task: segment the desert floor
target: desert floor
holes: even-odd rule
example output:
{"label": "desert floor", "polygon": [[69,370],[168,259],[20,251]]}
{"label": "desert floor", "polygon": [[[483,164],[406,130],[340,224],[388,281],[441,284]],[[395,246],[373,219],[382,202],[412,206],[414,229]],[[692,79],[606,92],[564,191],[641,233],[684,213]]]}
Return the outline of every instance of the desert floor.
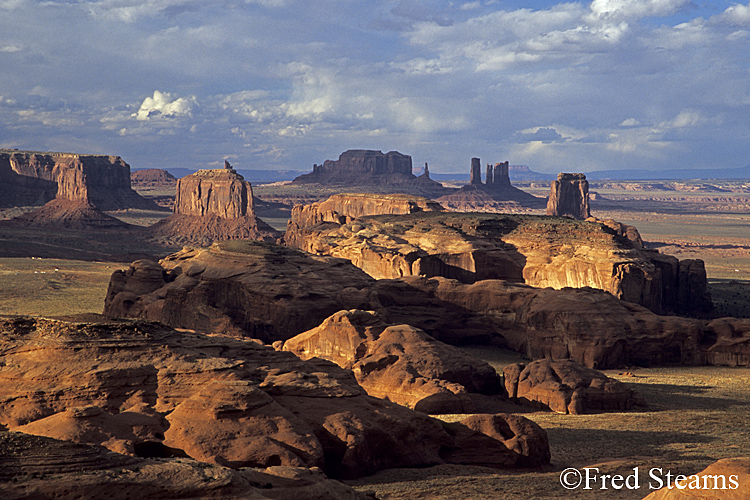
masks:
{"label": "desert floor", "polygon": [[[548,432],[552,453],[552,465],[548,471],[498,471],[481,467],[437,466],[428,468],[389,470],[348,483],[361,491],[374,491],[379,499],[544,499],[567,498],[596,499],[641,499],[651,492],[648,486],[657,484],[649,476],[650,469],[661,468],[659,475],[666,482],[666,474],[693,474],[720,458],[750,455],[750,368],[678,367],[640,368],[627,367],[605,373],[633,386],[645,397],[648,407],[639,411],[577,416],[530,410],[524,415],[540,424]],[[592,201],[592,214],[603,219],[610,218],[636,226],[649,247],[682,258],[702,258],[706,263],[710,291],[721,315],[750,318],[750,193],[675,193],[610,189],[598,191],[605,199]],[[115,252],[101,239],[72,235],[43,235],[56,246],[53,252],[38,251],[36,258],[23,257],[37,236],[30,231],[16,236],[16,230],[0,228],[0,314],[23,314],[48,316],[101,311],[110,274],[127,266],[124,252],[135,255],[138,249],[122,248]],[[629,475],[638,469],[640,489],[602,489],[598,482],[592,490],[566,490],[559,482],[560,472],[567,468],[597,467],[601,474]],[[518,354],[487,347],[465,347],[500,370],[507,364],[523,360]],[[112,214],[143,226],[162,214]],[[64,253],[67,246],[78,259],[46,258]],[[446,415],[439,418],[458,421],[465,415]],[[547,194],[540,188],[534,195]]]}

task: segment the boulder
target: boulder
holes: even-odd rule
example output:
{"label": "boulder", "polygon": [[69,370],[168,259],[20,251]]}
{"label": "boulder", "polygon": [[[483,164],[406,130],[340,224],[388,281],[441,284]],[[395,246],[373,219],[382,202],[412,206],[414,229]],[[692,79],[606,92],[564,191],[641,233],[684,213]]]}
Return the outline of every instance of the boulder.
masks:
{"label": "boulder", "polygon": [[550,456],[547,433],[537,424],[519,415],[501,414],[475,414],[455,424],[450,424],[446,426],[460,445],[449,454],[450,459],[466,464],[481,465],[498,468],[517,467],[541,467],[550,464]]}
{"label": "boulder", "polygon": [[497,394],[502,388],[501,379],[489,364],[456,348],[435,340],[421,330],[408,325],[389,325],[374,311],[351,310],[338,312],[326,319],[320,326],[284,341],[283,350],[292,352],[303,359],[315,357],[326,359],[354,372],[358,382],[370,395],[397,403],[427,413],[473,413],[475,409],[467,393]]}
{"label": "boulder", "polygon": [[584,220],[590,217],[589,196],[589,185],[584,174],[578,173],[560,173],[555,181],[552,182],[547,207],[547,215],[552,216],[567,216],[579,220]]}
{"label": "boulder", "polygon": [[599,371],[585,367],[571,360],[557,360],[544,359],[534,361],[526,365],[520,363],[506,366],[504,370],[505,387],[510,397],[521,401],[538,403],[556,412],[566,414],[580,414],[613,411],[626,411],[638,406],[644,406],[645,402],[639,394],[622,383],[608,377]]}

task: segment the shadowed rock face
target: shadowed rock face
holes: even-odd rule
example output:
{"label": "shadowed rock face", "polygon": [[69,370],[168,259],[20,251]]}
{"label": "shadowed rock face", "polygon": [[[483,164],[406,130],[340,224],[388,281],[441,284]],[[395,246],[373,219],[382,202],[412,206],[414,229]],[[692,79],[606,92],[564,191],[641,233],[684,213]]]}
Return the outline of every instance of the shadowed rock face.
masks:
{"label": "shadowed rock face", "polygon": [[57,185],[53,181],[20,175],[13,170],[10,160],[10,154],[0,152],[0,207],[28,206],[41,205],[55,198],[57,190]]}
{"label": "shadowed rock face", "polygon": [[325,320],[320,326],[289,339],[283,345],[283,350],[292,352],[304,359],[315,357],[330,360],[343,368],[353,370],[358,382],[370,395],[395,402],[426,413],[475,413],[475,407],[466,392],[497,394],[502,386],[499,376],[489,364],[456,348],[435,340],[421,330],[409,325],[389,325],[374,311],[351,310],[338,312]]}
{"label": "shadowed rock face", "polygon": [[[607,291],[616,297],[645,306],[657,313],[676,312],[698,314],[711,311],[712,306],[701,261],[682,264],[676,258],[644,250],[603,224],[556,218],[497,214],[419,212],[400,216],[374,216],[353,220],[331,217],[325,223],[314,217],[299,217],[288,225],[285,242],[311,253],[346,258],[375,278],[384,279],[415,275],[448,277],[469,283],[484,279],[504,279],[541,287],[593,287]],[[297,213],[304,214],[315,210],[297,209]]]}
{"label": "shadowed rock face", "polygon": [[552,182],[547,208],[547,215],[554,216],[568,216],[578,220],[584,220],[590,217],[589,198],[589,185],[584,174],[576,173],[560,173],[555,181]]}
{"label": "shadowed rock face", "polygon": [[[0,319],[0,423],[7,428],[105,446],[116,451],[145,455],[188,456],[201,461],[237,468],[278,466],[322,467],[330,476],[355,478],[385,468],[463,462],[446,457],[463,445],[450,435],[440,422],[407,408],[366,395],[350,372],[321,359],[303,361],[291,353],[277,351],[252,341],[175,330],[147,322],[101,321],[78,322],[17,317]],[[509,464],[529,460],[542,463],[537,455],[521,456],[496,439],[493,451],[507,455]]]}
{"label": "shadowed rock face", "polygon": [[94,155],[84,155],[65,153],[43,153],[22,151],[4,150],[0,152],[0,160],[6,157],[14,172],[21,175],[56,182],[58,186],[56,198],[90,203],[98,209],[103,211],[133,208],[154,210],[158,208],[154,203],[143,198],[130,188],[130,166],[118,156]]}
{"label": "shadowed rock face", "polygon": [[645,406],[645,402],[641,396],[621,382],[610,378],[598,371],[584,367],[571,360],[558,360],[542,359],[526,364],[515,364],[506,366],[503,371],[506,389],[510,397],[529,402],[536,402],[557,412],[568,414],[579,414],[609,411],[626,411],[638,406]]}
{"label": "shadowed rock face", "polygon": [[0,432],[0,497],[6,500],[37,498],[42,499],[72,500],[78,498],[120,500],[144,499],[163,500],[216,498],[258,500],[368,500],[370,496],[359,493],[337,481],[328,479],[319,469],[298,468],[277,466],[259,470],[248,469],[236,470],[186,459],[167,461],[133,457],[111,452],[99,446],[93,446],[15,432]]}

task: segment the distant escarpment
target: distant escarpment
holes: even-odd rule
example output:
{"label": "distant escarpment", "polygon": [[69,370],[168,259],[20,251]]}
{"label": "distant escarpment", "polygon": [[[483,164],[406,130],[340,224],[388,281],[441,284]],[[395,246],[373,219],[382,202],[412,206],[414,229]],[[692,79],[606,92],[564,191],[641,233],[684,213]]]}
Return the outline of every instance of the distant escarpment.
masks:
{"label": "distant escarpment", "polygon": [[[711,321],[671,316],[660,316],[639,305],[617,299],[612,294],[591,288],[542,289],[498,279],[486,279],[469,284],[442,277],[407,276],[400,279],[376,280],[347,260],[307,254],[296,249],[257,242],[236,241],[217,243],[209,249],[185,250],[157,262],[136,261],[126,270],[113,273],[105,302],[104,314],[114,317],[144,318],[176,327],[257,338],[267,343],[286,340],[322,325],[326,319],[342,310],[375,311],[386,324],[413,326],[439,341],[452,344],[491,343],[521,352],[531,358],[572,359],[588,367],[601,369],[631,365],[659,365],[669,363],[750,366],[750,320],[726,318]],[[391,348],[395,357],[385,354],[380,364],[368,365],[375,377],[368,382],[377,385],[410,359],[421,360],[421,355],[399,350],[397,337],[362,343],[384,354]],[[353,353],[355,360],[364,353]]]}
{"label": "distant escarpment", "polygon": [[202,170],[182,178],[177,183],[173,214],[152,226],[146,230],[153,238],[180,244],[193,244],[208,245],[217,240],[242,239],[263,239],[273,241],[279,236],[278,232],[256,217],[253,204],[252,186],[226,162],[224,169]]}
{"label": "distant escarpment", "polygon": [[391,151],[385,154],[380,151],[368,150],[348,150],[341,154],[338,160],[327,160],[321,165],[313,164],[313,172],[299,176],[293,180],[293,184],[303,185],[308,184],[318,184],[328,186],[339,186],[349,188],[360,186],[374,186],[378,192],[389,193],[405,193],[433,197],[450,192],[451,190],[430,179],[428,167],[423,174],[416,177],[412,172],[412,157],[395,151]]}
{"label": "distant escarpment", "polygon": [[[616,297],[642,305],[657,313],[703,314],[712,310],[703,262],[699,260],[682,260],[643,249],[609,227],[599,223],[552,217],[424,211],[403,215],[382,215],[335,221],[314,214],[314,205],[306,209],[296,208],[285,235],[286,243],[311,253],[346,258],[376,279],[410,276],[442,276],[470,283],[485,279],[503,279],[539,287],[592,287],[607,291]],[[339,198],[335,203],[344,204]]]}
{"label": "distant escarpment", "polygon": [[19,175],[45,181],[57,183],[57,198],[85,201],[102,211],[108,211],[132,208],[153,210],[159,208],[154,203],[142,197],[130,188],[130,166],[118,156],[94,155],[86,155],[66,153],[36,152],[9,150],[0,150],[0,171],[3,163],[10,164],[12,170]]}
{"label": "distant escarpment", "polygon": [[495,212],[519,206],[533,208],[542,208],[544,201],[511,185],[509,174],[509,161],[493,164],[487,164],[485,182],[482,182],[481,169],[481,162],[479,158],[471,158],[470,183],[451,193],[438,197],[437,201],[447,208],[458,211],[490,211]]}

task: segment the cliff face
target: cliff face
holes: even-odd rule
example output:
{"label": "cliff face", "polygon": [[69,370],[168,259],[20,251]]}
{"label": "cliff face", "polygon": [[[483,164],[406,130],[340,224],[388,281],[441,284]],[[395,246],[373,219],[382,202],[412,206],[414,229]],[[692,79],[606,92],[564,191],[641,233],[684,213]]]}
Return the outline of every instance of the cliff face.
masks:
{"label": "cliff face", "polygon": [[308,226],[289,224],[285,238],[286,243],[314,254],[346,258],[372,276],[378,279],[408,276],[442,276],[470,283],[485,279],[501,279],[524,283],[537,287],[592,287],[607,291],[616,297],[642,305],[658,313],[672,312],[703,313],[713,309],[706,288],[706,276],[701,261],[680,263],[676,258],[641,249],[602,224],[547,217],[427,212],[398,216],[374,216],[343,223],[314,223]]}
{"label": "cliff face", "polygon": [[47,180],[19,175],[13,168],[10,159],[10,155],[5,153],[0,152],[0,207],[28,206],[41,205],[53,199],[57,190],[57,186],[55,182]]}
{"label": "cliff face", "polygon": [[225,218],[234,218],[250,216],[254,216],[251,185],[232,169],[217,169],[215,170],[202,170],[178,180],[174,211],[175,214],[201,216],[212,214]]}
{"label": "cliff face", "polygon": [[547,207],[547,215],[556,216],[568,216],[578,220],[584,220],[590,217],[589,196],[589,185],[584,174],[580,174],[560,173],[555,181],[552,182]]}
{"label": "cliff face", "polygon": [[0,158],[6,159],[14,172],[22,176],[52,181],[58,184],[57,197],[61,199],[89,202],[97,208],[104,211],[132,208],[147,209],[157,209],[156,204],[141,197],[130,187],[130,166],[118,156],[92,155],[84,155],[64,153],[50,153],[4,150],[0,152]]}

